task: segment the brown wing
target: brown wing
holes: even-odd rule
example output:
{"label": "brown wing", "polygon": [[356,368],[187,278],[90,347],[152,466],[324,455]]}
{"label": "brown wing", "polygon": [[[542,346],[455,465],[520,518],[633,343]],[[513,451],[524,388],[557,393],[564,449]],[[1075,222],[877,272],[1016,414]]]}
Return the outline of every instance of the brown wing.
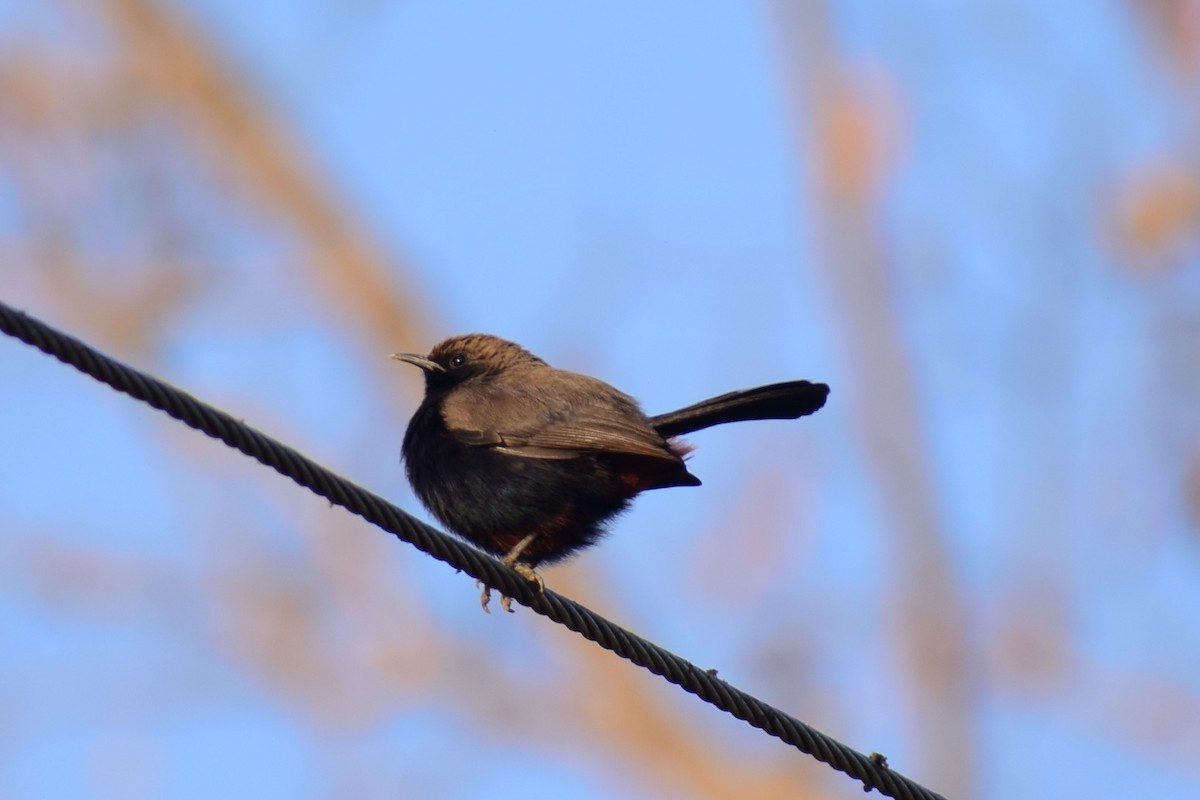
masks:
{"label": "brown wing", "polygon": [[574,409],[569,417],[549,422],[536,430],[501,432],[500,450],[517,455],[541,458],[569,458],[587,452],[609,452],[677,461],[680,457],[670,450],[663,439],[640,417],[631,417],[611,408],[593,406]]}
{"label": "brown wing", "polygon": [[632,399],[607,384],[590,377],[542,367],[533,382],[526,376],[512,375],[473,394],[468,398],[448,397],[442,411],[448,430],[459,441],[473,445],[490,447],[515,456],[549,459],[571,459],[588,452],[607,452],[679,462],[679,457],[653,428]]}

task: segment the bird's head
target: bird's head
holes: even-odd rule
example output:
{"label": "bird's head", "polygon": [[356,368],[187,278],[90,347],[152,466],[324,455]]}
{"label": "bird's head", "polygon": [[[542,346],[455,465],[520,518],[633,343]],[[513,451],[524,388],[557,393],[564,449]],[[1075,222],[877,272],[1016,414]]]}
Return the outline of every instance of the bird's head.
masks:
{"label": "bird's head", "polygon": [[529,366],[545,365],[544,361],[513,342],[488,334],[465,334],[451,337],[437,344],[427,356],[410,353],[393,353],[390,357],[416,366],[424,371],[427,394],[441,393],[468,382],[487,379],[507,370]]}

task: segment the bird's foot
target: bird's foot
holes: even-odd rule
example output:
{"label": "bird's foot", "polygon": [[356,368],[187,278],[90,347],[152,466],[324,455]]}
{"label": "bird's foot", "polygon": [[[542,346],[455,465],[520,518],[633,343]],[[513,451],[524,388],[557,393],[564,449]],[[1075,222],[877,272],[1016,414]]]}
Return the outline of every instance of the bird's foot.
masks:
{"label": "bird's foot", "polygon": [[539,593],[543,593],[545,589],[544,581],[532,566],[526,562],[520,561],[506,556],[501,562],[515,571],[520,575],[530,582],[536,585]]}
{"label": "bird's foot", "polygon": [[[510,554],[501,559],[501,563],[510,568],[536,586],[539,593],[544,592],[545,586],[543,579],[529,563],[517,560],[511,552]],[[477,585],[481,588],[481,606],[486,613],[490,613],[489,603],[490,604],[492,588],[481,581],[477,581]],[[503,610],[510,613],[514,613],[512,606],[512,598],[501,593],[500,605]]]}
{"label": "bird's foot", "polygon": [[492,588],[480,580],[477,580],[477,585],[481,590],[481,594],[480,598],[482,610],[486,613],[490,613],[489,605],[491,600],[491,596]]}
{"label": "bird's foot", "polygon": [[[491,613],[489,606],[491,599],[492,588],[482,581],[477,581],[477,586],[481,588],[481,594],[480,598],[482,610],[486,613]],[[514,613],[511,605],[513,599],[505,595],[501,594],[500,604],[502,609],[509,613]]]}
{"label": "bird's foot", "polygon": [[544,582],[529,562],[520,560],[523,553],[534,541],[539,536],[536,532],[526,536],[511,549],[500,559],[501,563],[512,569],[532,583],[537,585],[539,593],[544,591]]}
{"label": "bird's foot", "polygon": [[[528,563],[517,561],[505,564],[536,586],[539,593],[544,593],[545,589],[545,585],[543,580],[539,574]],[[513,609],[511,608],[512,598],[502,595],[501,598],[501,607],[506,611],[513,614]]]}
{"label": "bird's foot", "polygon": [[[500,559],[501,563],[513,570],[537,587],[539,593],[545,592],[545,585],[543,580],[530,563],[520,560],[520,556],[527,546],[534,540],[535,536],[531,534],[525,538]],[[481,587],[481,606],[485,612],[490,613],[489,606],[492,588],[481,581],[477,581],[477,585]],[[513,614],[512,598],[502,594],[500,603],[503,610]]]}

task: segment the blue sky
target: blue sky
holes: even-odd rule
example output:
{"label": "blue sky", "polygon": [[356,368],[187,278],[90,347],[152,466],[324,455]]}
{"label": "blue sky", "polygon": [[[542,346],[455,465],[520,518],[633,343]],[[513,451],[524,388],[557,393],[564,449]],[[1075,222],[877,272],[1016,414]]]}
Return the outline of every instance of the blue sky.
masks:
{"label": "blue sky", "polygon": [[[0,296],[233,412],[415,512],[397,457],[417,393],[387,352],[426,349],[440,336],[480,329],[514,338],[556,365],[598,375],[641,399],[651,414],[742,386],[804,376],[833,385],[830,406],[809,420],[714,429],[691,437],[702,490],[650,493],[559,581],[582,581],[595,608],[848,743],[943,791],[962,786],[979,798],[1194,794],[1200,745],[1200,547],[1188,464],[1199,463],[1200,252],[1194,226],[1175,257],[1147,270],[1116,244],[1125,189],[1162,165],[1194,173],[1195,97],[1133,4],[814,4],[823,28],[782,36],[778,8],[761,3],[248,3],[173,2],[220,52],[229,75],[282,128],[341,208],[381,247],[429,322],[428,341],[372,341],[305,276],[303,236],[212,164],[186,118],[165,117],[141,131],[182,218],[194,288],[145,350],[79,319],[20,243],[37,231],[19,179],[0,176]],[[576,650],[532,615],[483,618],[470,583],[211,444],[11,341],[0,343],[0,445],[11,457],[0,479],[0,713],[0,794],[16,797],[143,797],[506,796],[519,785],[527,797],[690,796],[594,744],[591,730],[561,709],[506,704],[505,687],[526,699],[580,668]],[[918,577],[900,569],[907,546],[863,419],[892,419],[917,431],[972,669],[971,778],[962,784],[922,733],[935,715],[906,672],[900,606]],[[892,410],[854,346],[886,321],[859,318],[837,286],[856,261],[821,181],[811,76],[786,72],[794,64],[831,64],[886,126],[883,175],[855,219],[883,271],[895,342],[916,401],[914,419]],[[138,281],[146,218],[122,150],[103,135],[76,144],[107,167],[58,191],[65,213],[87,216],[93,280]],[[749,771],[776,765],[833,797],[858,796],[859,788],[649,680],[636,685],[719,751],[743,754]],[[0,53],[44,52],[86,65],[107,42],[91,13],[55,4],[0,2]],[[431,635],[465,642],[444,661],[370,671],[380,633]],[[303,619],[315,638],[254,647],[258,607]],[[369,575],[323,567],[340,547],[371,565]],[[496,685],[463,653],[494,659]],[[786,43],[826,52],[789,60]]]}

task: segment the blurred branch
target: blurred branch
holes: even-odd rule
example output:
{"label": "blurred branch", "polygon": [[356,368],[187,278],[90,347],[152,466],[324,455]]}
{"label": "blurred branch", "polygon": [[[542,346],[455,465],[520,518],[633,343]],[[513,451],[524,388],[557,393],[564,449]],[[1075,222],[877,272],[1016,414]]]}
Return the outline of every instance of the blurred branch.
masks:
{"label": "blurred branch", "polygon": [[[1178,156],[1168,161],[1144,165],[1128,176],[1116,189],[1114,203],[1116,207],[1106,211],[1112,224],[1102,226],[1110,232],[1110,242],[1127,263],[1136,268],[1144,277],[1160,277],[1185,265],[1200,252],[1200,179],[1195,168],[1188,163],[1188,156]],[[1200,160],[1191,158],[1198,165]]]}
{"label": "blurred branch", "polygon": [[892,562],[896,599],[888,605],[898,610],[895,642],[907,666],[912,695],[914,737],[929,765],[922,772],[933,775],[949,797],[975,797],[976,753],[975,730],[976,678],[966,630],[966,599],[951,569],[945,526],[938,511],[938,491],[930,471],[927,444],[910,354],[904,348],[905,335],[896,311],[887,256],[875,223],[894,156],[888,149],[896,137],[883,104],[860,91],[831,47],[835,39],[824,3],[777,1],[776,6],[787,81],[796,127],[797,153],[812,170],[822,258],[831,295],[839,310],[829,317],[839,323],[852,379],[848,397],[860,442],[873,468],[887,516],[893,523]]}
{"label": "blurred branch", "polygon": [[1200,69],[1200,4],[1195,0],[1132,0],[1128,5],[1132,13],[1146,20],[1153,35],[1157,36],[1164,46],[1160,48],[1147,48],[1148,52],[1167,56],[1185,86],[1195,86],[1194,82]]}
{"label": "blurred branch", "polygon": [[[811,797],[826,796],[813,779],[790,758],[756,758],[752,760],[723,746],[720,739],[682,721],[687,718],[682,711],[664,703],[653,685],[636,672],[614,667],[612,660],[594,648],[572,647],[561,650],[567,661],[560,670],[569,677],[570,686],[557,699],[566,714],[581,719],[580,733],[609,753],[609,758],[631,765],[660,784],[664,790],[676,790],[681,796],[717,800],[732,797],[764,800],[801,793]],[[603,581],[594,589],[592,580],[583,580],[579,571],[569,565],[555,570],[554,584],[558,589],[590,603],[593,595],[606,594],[604,586],[614,586],[616,581]]]}
{"label": "blurred branch", "polygon": [[119,48],[142,85],[166,104],[176,106],[199,124],[214,146],[214,161],[221,165],[232,182],[267,204],[315,253],[311,262],[301,262],[320,289],[317,296],[330,298],[341,304],[347,320],[363,326],[362,334],[367,341],[387,341],[392,349],[404,343],[428,341],[426,313],[408,285],[403,266],[385,257],[337,202],[327,182],[313,174],[312,160],[275,121],[268,104],[250,94],[248,80],[230,73],[197,29],[184,20],[175,5],[149,0],[102,0],[100,6],[123,41]]}

